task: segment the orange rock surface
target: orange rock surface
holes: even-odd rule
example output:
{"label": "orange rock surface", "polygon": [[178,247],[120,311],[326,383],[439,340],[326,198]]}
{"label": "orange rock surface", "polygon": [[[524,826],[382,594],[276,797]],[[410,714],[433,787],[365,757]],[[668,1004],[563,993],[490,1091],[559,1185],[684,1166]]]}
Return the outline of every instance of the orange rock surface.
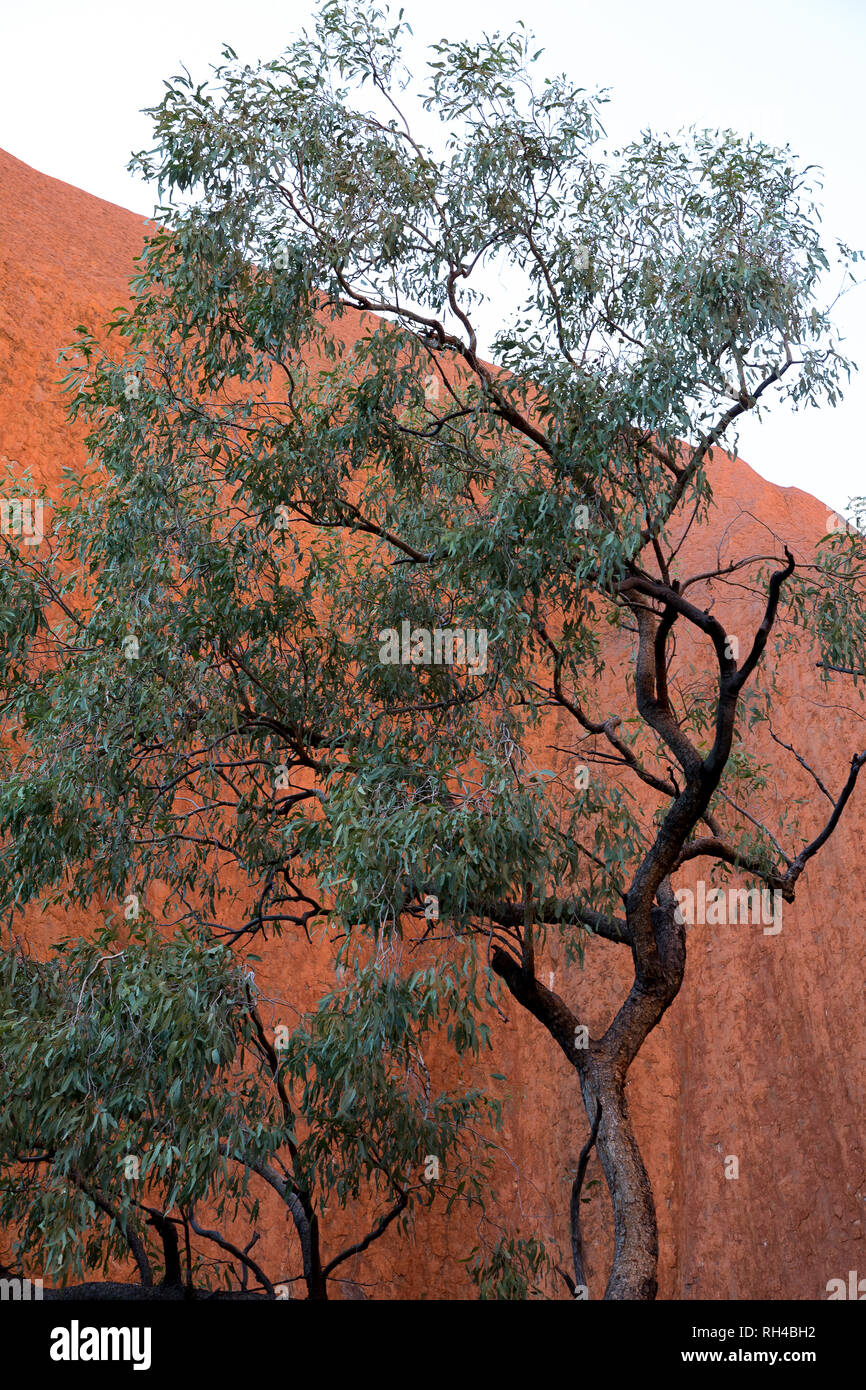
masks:
{"label": "orange rock surface", "polygon": [[[825,1298],[827,1281],[855,1269],[866,1276],[866,1145],[860,1121],[866,1099],[863,837],[866,830],[866,794],[861,786],[835,835],[808,870],[776,936],[752,926],[694,927],[689,934],[689,957],[683,991],[632,1067],[629,1091],[637,1130],[656,1193],[661,1243],[660,1296],[667,1299]],[[59,391],[57,357],[82,322],[96,329],[127,296],[127,282],[146,227],[142,218],[39,173],[0,152],[0,450],[57,495],[63,467],[82,463],[81,433],[69,427]],[[512,1100],[507,1112],[498,1195],[512,1225],[569,1247],[566,1220],[570,1176],[587,1131],[575,1075],[541,1027],[510,1006],[508,1024],[493,1020],[496,1069],[506,1073]],[[741,554],[768,550],[772,531],[805,560],[826,528],[827,507],[803,492],[766,483],[742,461],[719,454],[711,475],[717,503],[711,528],[690,535],[687,562],[694,571],[707,568],[724,533]],[[407,1251],[393,1233],[346,1267],[345,1296],[444,1298],[473,1296],[462,1263],[476,1239],[473,1219],[419,1216],[414,1246]],[[784,678],[775,732],[798,747],[833,789],[841,787],[852,751],[866,747],[866,717],[842,679],[829,693],[805,655]],[[631,982],[628,954],[607,942],[593,942],[583,971],[550,957],[540,967],[557,971],[556,987],[596,1031],[605,1025]],[[260,974],[269,992],[311,1003],[333,979],[328,961],[284,941],[267,949]],[[609,1226],[605,1189],[595,1186],[585,1210],[592,1296],[600,1296],[606,1279]],[[284,1215],[269,1207],[273,1224],[256,1252],[267,1269],[278,1269],[285,1244]],[[791,758],[767,796],[767,806],[810,790],[806,776]],[[746,597],[724,606],[727,630],[748,633],[757,619],[754,600]],[[87,917],[31,923],[35,942],[88,927]],[[344,1213],[325,1218],[325,1258],[356,1227]],[[820,811],[807,806],[802,833],[816,830]],[[739,1178],[725,1178],[725,1158],[738,1157]],[[617,713],[599,692],[598,713]],[[563,726],[554,742],[564,743],[572,732]],[[695,869],[676,886],[694,883]],[[588,1177],[600,1177],[594,1158]]]}

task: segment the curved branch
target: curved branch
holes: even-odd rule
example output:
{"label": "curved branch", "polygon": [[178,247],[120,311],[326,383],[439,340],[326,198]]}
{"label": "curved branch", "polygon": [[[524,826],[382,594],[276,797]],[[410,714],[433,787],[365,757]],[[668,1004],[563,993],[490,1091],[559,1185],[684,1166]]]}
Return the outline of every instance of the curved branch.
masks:
{"label": "curved branch", "polygon": [[70,1174],[74,1182],[97,1207],[113,1221],[124,1237],[134,1258],[139,1271],[140,1281],[143,1287],[153,1287],[153,1273],[142,1241],[129,1223],[116,1208],[112,1205],[101,1191],[89,1184],[81,1173],[73,1169]]}
{"label": "curved branch", "polygon": [[349,1247],[331,1260],[322,1270],[322,1279],[327,1279],[335,1268],[355,1254],[363,1252],[376,1240],[380,1238],[391,1224],[408,1205],[408,1194],[401,1190],[397,1202],[376,1224],[373,1228],[363,1239]]}
{"label": "curved branch", "polygon": [[702,836],[684,846],[672,867],[672,873],[686,862],[704,856],[720,860],[734,867],[744,870],[765,882],[768,887],[781,891],[788,901],[793,901],[793,892],[786,888],[787,880],[785,876],[766,869],[755,860],[738,852],[718,836]]}
{"label": "curved branch", "polygon": [[254,1273],[270,1298],[276,1298],[274,1286],[261,1268],[246,1251],[242,1250],[217,1231],[200,1226],[195,1217],[194,1210],[190,1208],[187,1214],[189,1223],[196,1234],[211,1241],[230,1254],[243,1265]]}
{"label": "curved branch", "polygon": [[793,886],[806,864],[823,845],[833,832],[854,789],[860,771],[866,763],[866,751],[852,757],[849,775],[844,787],[826,824],[817,837],[798,854],[786,875],[786,880]]}

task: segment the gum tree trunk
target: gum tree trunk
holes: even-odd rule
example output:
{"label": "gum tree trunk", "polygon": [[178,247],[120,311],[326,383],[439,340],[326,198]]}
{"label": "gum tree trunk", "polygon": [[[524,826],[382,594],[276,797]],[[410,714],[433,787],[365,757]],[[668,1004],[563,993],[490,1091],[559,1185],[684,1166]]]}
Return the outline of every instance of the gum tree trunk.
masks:
{"label": "gum tree trunk", "polygon": [[602,1110],[595,1143],[611,1200],[614,1223],[614,1253],[605,1299],[652,1300],[657,1295],[658,1235],[654,1201],[649,1177],[633,1130],[625,1090],[627,1071],[648,1036],[680,991],[685,965],[685,926],[679,919],[672,891],[662,892],[663,906],[651,909],[651,933],[656,949],[647,961],[636,958],[636,977],[630,993],[603,1038],[591,1044],[584,1064],[577,1063],[587,1117],[595,1116],[599,1102]]}
{"label": "gum tree trunk", "polygon": [[597,1101],[601,1103],[601,1120],[596,1141],[596,1146],[611,1200],[614,1223],[614,1256],[604,1298],[614,1300],[653,1300],[657,1293],[658,1237],[653,1195],[650,1182],[631,1124],[623,1085],[604,1067],[600,1072],[593,1068],[594,1075],[585,1075],[582,1087],[587,1114],[594,1114]]}

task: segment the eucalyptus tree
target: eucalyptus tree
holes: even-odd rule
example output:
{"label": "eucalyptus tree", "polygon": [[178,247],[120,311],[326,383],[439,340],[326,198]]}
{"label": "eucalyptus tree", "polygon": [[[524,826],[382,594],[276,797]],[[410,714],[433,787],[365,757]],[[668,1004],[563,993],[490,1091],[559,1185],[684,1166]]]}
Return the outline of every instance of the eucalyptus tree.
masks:
{"label": "eucalyptus tree", "polygon": [[[71,902],[166,883],[185,920],[241,944],[255,935],[326,928],[343,949],[396,960],[414,951],[459,967],[504,991],[543,1026],[575,1071],[575,1129],[585,1140],[571,1199],[572,1290],[586,1292],[579,1215],[583,1172],[595,1144],[612,1202],[615,1246],[606,1297],[646,1299],[656,1295],[658,1243],[652,1192],[626,1105],[626,1073],[683,982],[687,939],[671,876],[693,859],[793,900],[799,878],[848,805],[866,753],[854,751],[824,818],[810,807],[772,827],[754,813],[767,777],[759,734],[784,671],[804,661],[863,692],[862,534],[835,533],[807,564],[774,537],[758,556],[729,546],[712,572],[688,573],[681,544],[692,524],[713,524],[712,460],[746,412],[836,402],[849,370],[821,292],[826,265],[812,181],[790,153],[729,132],[640,137],[608,152],[600,115],[604,99],[540,71],[526,32],[435,44],[425,78],[409,78],[403,19],[326,2],[313,26],[272,63],[245,66],[228,47],[207,82],[176,76],[153,114],[156,146],[135,160],[163,199],[125,308],[104,340],[83,327],[68,364],[72,417],[86,420],[92,468],[57,514],[57,560],[8,570],[9,668],[19,679],[5,709],[28,743],[3,792],[4,879],[19,904],[60,884]],[[569,974],[567,999],[543,983],[542,950],[579,958],[590,936],[631,957],[634,981],[601,1036],[589,1036],[578,974]],[[728,581],[752,597],[749,634],[728,632],[712,606]],[[529,1287],[544,1255],[524,1244]],[[539,750],[571,740],[554,770]]]}

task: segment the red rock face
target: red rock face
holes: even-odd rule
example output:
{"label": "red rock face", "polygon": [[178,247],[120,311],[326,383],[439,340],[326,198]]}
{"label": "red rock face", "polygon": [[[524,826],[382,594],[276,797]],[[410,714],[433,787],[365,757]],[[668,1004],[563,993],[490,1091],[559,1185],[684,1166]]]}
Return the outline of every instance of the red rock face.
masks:
{"label": "red rock face", "polygon": [[[766,935],[759,926],[695,926],[689,933],[689,961],[681,994],[632,1067],[629,1096],[656,1195],[661,1240],[661,1297],[674,1299],[825,1298],[828,1280],[866,1269],[863,1234],[866,1164],[861,1118],[866,1100],[862,840],[866,826],[866,791],[861,787],[836,833],[799,883],[797,904],[785,905],[782,931]],[[63,466],[82,463],[81,434],[66,423],[56,359],[82,321],[95,329],[127,295],[127,281],[144,233],[143,219],[51,179],[0,152],[0,454],[15,460],[56,496]],[[566,1220],[570,1176],[588,1131],[574,1074],[541,1027],[510,1006],[508,1024],[493,1020],[496,1069],[507,1074],[511,1094],[499,1171],[499,1197],[510,1225],[569,1247]],[[827,507],[804,493],[763,482],[747,465],[719,453],[712,475],[717,504],[711,529],[691,535],[685,565],[695,572],[709,567],[722,535],[741,555],[769,550],[772,531],[805,560],[826,528]],[[474,1219],[419,1216],[413,1248],[391,1235],[347,1266],[344,1296],[400,1297],[472,1297],[462,1260],[476,1242]],[[815,766],[832,790],[842,787],[851,753],[866,746],[865,713],[843,678],[827,692],[806,654],[786,673],[774,728]],[[630,960],[623,950],[600,940],[590,945],[584,971],[551,956],[539,968],[556,972],[556,988],[596,1032],[604,1027],[630,985]],[[260,973],[270,993],[285,995],[288,979],[307,1005],[333,980],[328,962],[283,942],[268,950]],[[585,1210],[592,1296],[601,1296],[606,1276],[610,1236],[605,1192],[597,1185]],[[810,795],[802,816],[803,839],[815,832],[822,816],[805,773],[789,758],[765,798],[768,812],[792,796]],[[728,629],[745,639],[757,623],[757,603],[747,596],[718,607]],[[89,927],[86,914],[31,923],[35,943]],[[285,1215],[274,1210],[261,1258],[267,1269],[282,1266]],[[358,1226],[337,1212],[326,1217],[326,1258]],[[596,717],[618,712],[611,685],[600,690]],[[564,744],[572,732],[563,726],[543,741]],[[738,1159],[739,1177],[726,1177],[730,1157]],[[695,868],[675,886],[694,885]],[[594,1158],[588,1176],[600,1177]]]}

